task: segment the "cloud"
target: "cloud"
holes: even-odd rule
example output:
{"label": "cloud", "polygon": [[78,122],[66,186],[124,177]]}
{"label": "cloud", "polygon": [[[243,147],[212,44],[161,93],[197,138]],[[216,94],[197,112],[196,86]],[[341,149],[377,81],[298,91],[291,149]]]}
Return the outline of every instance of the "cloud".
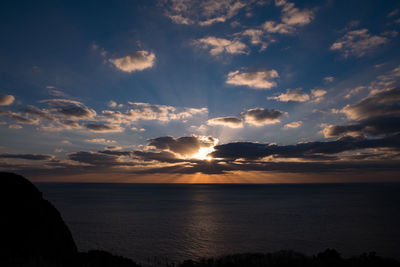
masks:
{"label": "cloud", "polygon": [[400,116],[381,116],[383,117],[372,118],[360,121],[361,122],[351,124],[343,125],[329,125],[324,127],[323,131],[324,137],[329,138],[335,137],[350,136],[354,137],[367,135],[378,136],[395,134],[400,132],[400,124],[399,126]]}
{"label": "cloud", "polygon": [[132,121],[143,120],[157,120],[163,122],[168,122],[172,120],[185,120],[191,118],[196,115],[200,115],[209,113],[207,108],[184,108],[178,111],[176,107],[166,105],[162,105],[146,103],[138,102],[128,102],[133,108],[128,110],[126,113],[126,117]]}
{"label": "cloud", "polygon": [[324,77],[323,80],[326,82],[332,83],[335,79],[333,76],[326,76],[328,77]]}
{"label": "cloud", "polygon": [[387,16],[389,18],[396,16],[400,11],[400,9],[394,9],[394,10],[390,12]]}
{"label": "cloud", "polygon": [[208,26],[217,23],[221,23],[226,21],[233,17],[242,9],[253,3],[254,1],[223,0],[222,0],[171,0],[166,2],[166,16],[170,18],[174,23],[187,25],[196,24],[203,26]]}
{"label": "cloud", "polygon": [[223,53],[232,54],[247,54],[247,47],[245,44],[238,40],[231,40],[210,36],[208,37],[199,39],[194,41],[193,44],[201,48],[205,49],[209,49],[210,54],[214,56],[215,56],[219,55]]}
{"label": "cloud", "polygon": [[126,56],[125,57],[110,59],[109,60],[115,67],[122,71],[127,72],[142,71],[142,70],[150,68],[154,66],[156,57],[154,53],[149,51],[141,50]]}
{"label": "cloud", "polygon": [[46,90],[47,89],[49,94],[55,97],[61,97],[66,98],[70,97],[69,95],[65,93],[61,90],[60,90],[53,86],[46,86]]}
{"label": "cloud", "polygon": [[143,151],[133,151],[134,155],[145,161],[154,161],[172,163],[181,162],[184,160],[176,158],[176,156],[175,154],[168,151],[155,152]]}
{"label": "cloud", "polygon": [[[364,85],[358,86],[347,91],[349,92],[345,95],[345,99],[349,99],[355,95],[356,95],[362,91],[367,90],[369,91],[370,95],[374,95],[378,93],[395,87],[400,85],[399,80],[400,82],[400,66],[398,66],[393,69],[381,75],[380,75],[374,80],[367,85]],[[377,68],[380,67],[385,64],[379,64],[374,66]]]}
{"label": "cloud", "polygon": [[56,119],[53,113],[48,110],[44,109],[40,109],[34,106],[28,105],[28,106],[20,110],[22,112],[28,115],[36,117],[40,119],[42,119],[52,121],[56,120]]}
{"label": "cloud", "polygon": [[323,98],[326,93],[327,93],[326,90],[320,89],[313,89],[311,90],[311,94],[304,93],[301,88],[298,88],[294,89],[287,89],[286,92],[276,96],[267,97],[267,99],[271,100],[275,100],[283,102],[287,102],[291,101],[296,102],[306,102],[310,100],[314,102],[320,102]]}
{"label": "cloud", "polygon": [[[19,124],[27,124],[38,125],[37,129],[43,131],[59,131],[77,129],[86,129],[92,132],[121,132],[128,127],[134,131],[133,123],[139,120],[154,120],[162,122],[168,122],[172,120],[178,120],[185,123],[194,116],[202,116],[208,113],[208,108],[176,108],[172,106],[135,102],[129,102],[129,108],[124,112],[113,110],[103,110],[100,115],[94,110],[85,106],[82,102],[68,99],[48,99],[40,101],[40,103],[46,103],[49,108],[40,108],[29,105],[21,109],[17,112],[0,110],[0,117],[7,117]],[[11,128],[22,128],[22,126],[13,125]],[[144,128],[137,128],[138,131],[144,131]],[[122,104],[116,104],[117,107],[122,108]]]}
{"label": "cloud", "polygon": [[213,126],[224,126],[232,128],[241,128],[243,127],[243,123],[241,119],[234,117],[216,117],[218,118],[214,118],[207,121],[207,124]]}
{"label": "cloud", "polygon": [[397,31],[393,30],[388,30],[390,31],[385,31],[381,33],[381,35],[390,37],[394,38],[398,36],[399,33]]}
{"label": "cloud", "polygon": [[374,173],[376,178],[377,173],[385,175],[383,174],[392,173],[391,177],[396,177],[399,171],[396,163],[398,164],[396,160],[390,159],[392,160],[386,161],[382,160],[363,162],[351,160],[334,162],[326,162],[322,161],[316,162],[260,162],[262,163],[254,162],[241,163],[229,162],[224,162],[222,165],[219,161],[201,162],[195,165],[176,165],[165,167],[155,168],[151,168],[137,171],[136,173],[140,175],[147,174],[193,174],[197,173],[210,174],[233,174],[238,171],[247,173],[252,172],[275,173],[279,172],[284,173],[304,173],[319,177],[324,177],[331,172],[336,178],[338,173],[340,173],[342,177],[350,178],[362,174],[364,178],[374,178],[369,174]]}
{"label": "cloud", "polygon": [[228,84],[239,86],[247,86],[251,88],[258,89],[270,89],[273,87],[277,86],[276,81],[272,81],[280,76],[277,71],[272,69],[273,70],[269,70],[250,72],[240,72],[239,70],[233,71],[228,73],[228,77],[226,81],[227,85]]}
{"label": "cloud", "polygon": [[174,23],[179,24],[189,25],[194,23],[191,19],[183,17],[184,16],[177,14],[179,15],[168,15],[168,16]]}
{"label": "cloud", "polygon": [[84,128],[78,123],[80,122],[73,120],[74,121],[69,120],[65,120],[61,121],[58,121],[54,124],[44,124],[40,125],[37,129],[43,131],[47,131],[54,132],[68,130],[76,129],[80,129]]}
{"label": "cloud", "polygon": [[294,121],[296,122],[292,122],[284,125],[284,128],[287,129],[293,129],[298,128],[302,125],[302,121]]}
{"label": "cloud", "polygon": [[108,102],[108,107],[114,108],[117,107],[117,103],[115,101],[111,100]]}
{"label": "cloud", "polygon": [[124,105],[123,104],[119,104],[116,102],[112,100],[110,100],[107,105],[108,107],[113,108],[123,108]]}
{"label": "cloud", "polygon": [[339,111],[345,114],[349,120],[353,120],[353,123],[346,125],[329,125],[324,128],[323,131],[325,137],[335,137],[347,135],[357,136],[366,135],[373,135],[377,136],[394,134],[400,132],[400,88],[396,87],[397,88],[388,89],[369,96],[352,105],[347,105]]}
{"label": "cloud", "polygon": [[400,115],[400,87],[395,88],[380,92],[374,95],[371,95],[363,99],[359,102],[353,105],[348,105],[344,107],[341,111],[350,119],[359,121],[364,119],[388,115]]}
{"label": "cloud", "polygon": [[378,139],[366,139],[349,137],[334,141],[324,142],[314,142],[300,143],[293,145],[282,146],[273,144],[266,144],[247,142],[238,142],[214,146],[215,151],[211,153],[214,158],[218,158],[230,160],[242,159],[255,160],[270,156],[289,158],[324,159],[326,155],[331,160],[330,156],[342,152],[373,148],[389,148],[400,149],[400,135]]}
{"label": "cloud", "polygon": [[267,97],[267,99],[271,100],[275,100],[283,102],[287,102],[291,101],[296,102],[305,102],[310,100],[310,96],[306,93],[304,93],[302,92],[302,88],[299,88],[295,89],[292,90],[287,88],[286,93],[283,93],[277,96],[271,97]]}
{"label": "cloud", "polygon": [[[23,116],[19,113],[10,111],[6,111],[0,110],[0,116],[7,117],[11,119],[15,122],[21,124],[25,124],[34,125],[39,123],[39,121],[25,116]],[[15,124],[12,128],[14,127],[14,129],[19,128],[22,128],[22,126],[20,127],[19,126],[15,127]]]}
{"label": "cloud", "polygon": [[[211,174],[227,174],[238,171],[276,172],[317,174],[324,173],[340,173],[350,175],[361,172],[365,173],[381,171],[399,172],[398,161],[400,157],[400,134],[374,139],[346,137],[335,141],[298,143],[293,145],[280,145],[268,143],[236,142],[217,145],[217,140],[212,137],[203,136],[167,137],[151,138],[148,149],[153,147],[159,151],[144,150],[133,151],[107,150],[95,152],[91,151],[81,151],[68,154],[68,161],[57,161],[51,156],[46,159],[50,162],[41,165],[33,166],[13,165],[0,161],[0,168],[17,169],[36,173],[42,170],[47,173],[63,174],[80,173],[84,171],[88,173],[112,173],[136,175],[160,173],[164,175],[173,174],[192,174],[196,173]],[[206,161],[193,156],[203,150],[213,157]],[[42,159],[39,156],[36,160]]]}
{"label": "cloud", "polygon": [[78,101],[66,99],[49,99],[40,101],[42,103],[47,103],[52,109],[49,111],[52,113],[57,113],[66,119],[71,120],[92,119],[95,115],[96,117],[96,113],[97,112],[92,109],[87,108],[84,104]]}
{"label": "cloud", "polygon": [[123,148],[120,146],[108,146],[104,149],[106,149],[106,151],[118,151],[118,152],[122,150]]}
{"label": "cloud", "polygon": [[88,123],[83,126],[93,132],[105,133],[114,132],[122,132],[125,130],[120,125],[114,124],[108,124],[92,123]]}
{"label": "cloud", "polygon": [[68,159],[75,161],[96,166],[100,166],[104,168],[105,168],[117,165],[126,165],[119,160],[119,156],[96,152],[92,152],[78,151],[80,152],[75,152],[68,155]]}
{"label": "cloud", "polygon": [[251,125],[258,126],[263,126],[263,125],[279,123],[280,121],[280,117],[285,114],[281,111],[272,109],[270,110],[262,108],[253,108],[255,109],[250,109],[245,112],[241,113],[241,114],[244,118],[245,122]]}
{"label": "cloud", "polygon": [[194,154],[198,153],[200,149],[204,147],[206,148],[213,147],[219,141],[211,136],[192,136],[187,136],[176,138],[170,136],[160,137],[152,139],[149,139],[149,146],[157,148],[157,149],[170,151],[185,157],[194,155]]}
{"label": "cloud", "polygon": [[137,132],[144,132],[147,131],[143,128],[132,127],[131,130]]}
{"label": "cloud", "polygon": [[293,34],[297,29],[310,23],[314,18],[314,13],[312,10],[306,9],[301,10],[295,7],[294,3],[291,3],[284,0],[275,0],[275,6],[282,8],[281,13],[281,22],[271,21],[266,21],[262,26],[265,31],[269,33],[289,34]]}
{"label": "cloud", "polygon": [[11,124],[11,126],[10,124],[8,128],[11,129],[18,130],[24,128],[20,125],[14,124]]}
{"label": "cloud", "polygon": [[2,94],[0,94],[0,106],[8,106],[14,103],[15,99],[16,98],[12,95]]}
{"label": "cloud", "polygon": [[[68,161],[52,160],[46,164],[33,166],[13,165],[0,161],[0,168],[15,169],[36,173],[41,172],[58,174],[88,173],[115,173],[127,175],[160,174],[166,175],[171,174],[192,174],[196,173],[211,174],[233,174],[237,171],[273,172],[317,174],[328,173],[352,176],[354,174],[384,172],[391,171],[395,173],[399,172],[398,161],[400,157],[400,134],[376,139],[346,137],[335,141],[298,143],[294,145],[281,145],[265,143],[241,142],[234,142],[216,146],[216,139],[208,137],[203,137],[206,144],[203,146],[194,140],[182,140],[186,137],[176,138],[167,138],[163,137],[157,138],[158,146],[160,151],[128,151],[108,150],[96,152],[88,151],[81,151],[68,154]],[[197,155],[196,149],[200,146],[199,151],[206,149],[213,158],[206,161],[195,157],[189,158],[181,155]],[[171,151],[173,148],[176,152]]]}
{"label": "cloud", "polygon": [[54,159],[54,157],[53,155],[35,154],[11,154],[5,153],[7,154],[0,154],[0,158],[18,159],[31,160],[50,160]]}
{"label": "cloud", "polygon": [[94,42],[93,44],[92,42],[91,49],[94,51],[98,53],[104,58],[106,57],[108,53],[104,48],[99,46],[98,44]]}
{"label": "cloud", "polygon": [[345,96],[346,99],[348,99],[357,94],[368,87],[364,86],[357,86],[357,87],[350,89],[348,93]]}
{"label": "cloud", "polygon": [[374,94],[378,93],[382,91],[386,91],[389,88],[393,88],[400,85],[400,66],[396,67],[390,71],[382,75],[378,76],[376,80],[372,81],[368,87],[369,91],[370,89],[370,94]]}
{"label": "cloud", "polygon": [[347,57],[351,56],[360,57],[364,56],[371,52],[372,52],[380,46],[388,42],[390,40],[387,38],[382,36],[374,35],[370,34],[368,29],[364,29],[354,30],[347,32],[346,34],[331,45],[330,50],[334,51],[338,51],[342,53],[343,57],[347,58]]}
{"label": "cloud", "polygon": [[200,124],[202,125],[192,125],[191,124],[190,129],[196,132],[201,133],[203,134],[207,132],[207,128],[209,128],[204,124]]}
{"label": "cloud", "polygon": [[327,92],[326,90],[320,89],[312,89],[311,91],[311,95],[314,102],[320,102],[324,97]]}
{"label": "cloud", "polygon": [[50,107],[49,109],[39,108],[29,105],[19,110],[27,116],[35,118],[36,124],[40,124],[38,128],[39,130],[48,131],[58,131],[74,129],[78,129],[83,128],[78,121],[85,120],[95,120],[97,115],[95,111],[86,107],[84,104],[78,101],[65,99],[51,99],[47,100],[39,101],[42,103],[47,103]]}
{"label": "cloud", "polygon": [[131,120],[129,117],[128,110],[124,113],[120,111],[110,110],[104,110],[101,112],[102,114],[103,115],[99,117],[99,121],[100,120],[104,122],[115,124],[121,124],[121,123],[125,124],[129,124]]}
{"label": "cloud", "polygon": [[241,33],[242,36],[246,36],[250,38],[250,43],[253,45],[259,45],[261,46],[260,51],[262,51],[266,49],[270,43],[274,42],[275,40],[270,37],[269,36],[269,41],[267,42],[264,40],[265,34],[263,30],[259,29],[247,29]]}
{"label": "cloud", "polygon": [[117,142],[114,140],[110,140],[103,138],[95,138],[91,139],[87,139],[84,141],[88,142],[93,143],[99,143],[104,144],[113,143]]}

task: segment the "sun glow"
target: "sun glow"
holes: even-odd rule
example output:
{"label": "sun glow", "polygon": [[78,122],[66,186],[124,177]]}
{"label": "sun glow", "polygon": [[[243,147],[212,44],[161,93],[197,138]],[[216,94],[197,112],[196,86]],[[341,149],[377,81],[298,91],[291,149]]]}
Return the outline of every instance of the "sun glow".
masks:
{"label": "sun glow", "polygon": [[214,151],[214,147],[212,146],[208,147],[203,147],[199,149],[199,151],[195,154],[191,156],[192,158],[202,160],[208,160],[208,161],[212,160],[212,158],[209,154]]}

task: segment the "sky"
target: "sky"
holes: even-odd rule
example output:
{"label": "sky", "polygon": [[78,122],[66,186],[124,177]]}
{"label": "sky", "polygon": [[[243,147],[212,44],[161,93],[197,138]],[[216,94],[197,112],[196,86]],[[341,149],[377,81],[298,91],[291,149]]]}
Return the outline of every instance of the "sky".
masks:
{"label": "sky", "polygon": [[377,182],[400,181],[400,1],[359,1],[213,0],[61,1],[3,1],[0,12],[0,170],[20,173],[34,181],[72,182],[253,183],[354,182]]}

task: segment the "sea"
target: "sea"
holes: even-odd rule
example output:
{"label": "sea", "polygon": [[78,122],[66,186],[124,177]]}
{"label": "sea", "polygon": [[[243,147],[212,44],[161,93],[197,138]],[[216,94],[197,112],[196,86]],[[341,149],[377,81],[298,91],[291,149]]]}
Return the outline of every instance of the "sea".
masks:
{"label": "sea", "polygon": [[340,184],[137,184],[63,183],[35,183],[43,194],[59,211],[71,231],[79,250],[84,251],[99,249],[130,258],[139,263],[145,264],[154,261],[180,262],[186,259],[196,259],[204,257],[214,257],[236,253],[274,252],[282,250],[293,250],[311,255],[329,248],[337,249],[345,257],[359,255],[364,252],[375,251],[378,255],[400,259],[400,183]]}

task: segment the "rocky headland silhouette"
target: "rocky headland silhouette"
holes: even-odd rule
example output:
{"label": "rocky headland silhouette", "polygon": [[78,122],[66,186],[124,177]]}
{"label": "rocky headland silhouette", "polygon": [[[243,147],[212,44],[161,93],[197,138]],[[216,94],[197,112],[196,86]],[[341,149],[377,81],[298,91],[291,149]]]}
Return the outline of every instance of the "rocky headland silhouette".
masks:
{"label": "rocky headland silhouette", "polygon": [[12,173],[0,172],[1,203],[1,210],[2,214],[0,222],[0,233],[2,245],[0,262],[0,266],[116,266],[134,267],[138,266],[132,260],[112,255],[104,251],[91,251],[86,253],[78,252],[77,247],[73,239],[72,235],[57,209],[48,201],[44,199],[41,192],[29,181],[25,178],[19,175]]}
{"label": "rocky headland silhouette", "polygon": [[[87,252],[79,252],[70,231],[57,210],[50,202],[44,199],[41,192],[27,179],[14,173],[0,172],[1,206],[0,234],[2,246],[0,260],[0,266],[21,267],[26,266],[45,267],[49,266],[106,267],[116,266],[121,267],[136,267],[140,266],[130,259],[113,255],[109,252],[96,250]],[[283,251],[272,253],[255,253],[237,254],[214,258],[207,258],[192,260],[187,260],[181,263],[163,262],[153,262],[146,265],[161,266],[198,267],[274,267],[299,266],[331,267],[346,266],[350,267],[367,266],[377,266],[400,267],[400,262],[394,259],[378,257],[374,252],[345,259],[334,249],[328,249],[312,257],[292,251]]]}

